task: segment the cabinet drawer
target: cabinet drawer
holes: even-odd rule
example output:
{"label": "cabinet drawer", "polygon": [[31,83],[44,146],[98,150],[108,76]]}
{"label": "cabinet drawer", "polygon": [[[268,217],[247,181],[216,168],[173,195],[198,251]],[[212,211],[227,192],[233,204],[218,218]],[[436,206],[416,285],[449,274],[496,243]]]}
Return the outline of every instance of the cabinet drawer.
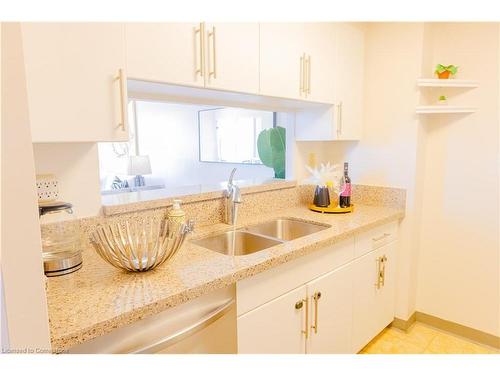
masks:
{"label": "cabinet drawer", "polygon": [[354,257],[354,238],[351,238],[303,257],[291,261],[241,281],[237,283],[237,314],[239,316],[296,288],[307,283],[317,277],[325,274],[351,261]]}
{"label": "cabinet drawer", "polygon": [[368,231],[360,234],[356,236],[355,243],[355,258],[359,257],[369,252],[387,244],[397,239],[398,227],[397,221],[379,226]]}

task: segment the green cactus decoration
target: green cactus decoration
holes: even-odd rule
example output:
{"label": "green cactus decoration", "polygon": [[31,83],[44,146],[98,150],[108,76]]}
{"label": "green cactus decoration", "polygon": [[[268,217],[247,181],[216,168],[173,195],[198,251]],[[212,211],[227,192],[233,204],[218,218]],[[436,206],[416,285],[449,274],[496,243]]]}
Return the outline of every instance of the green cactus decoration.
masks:
{"label": "green cactus decoration", "polygon": [[284,179],[285,177],[285,162],[286,140],[286,131],[284,127],[276,127],[262,130],[258,136],[257,143],[259,157],[264,165],[274,169],[275,174],[275,178]]}

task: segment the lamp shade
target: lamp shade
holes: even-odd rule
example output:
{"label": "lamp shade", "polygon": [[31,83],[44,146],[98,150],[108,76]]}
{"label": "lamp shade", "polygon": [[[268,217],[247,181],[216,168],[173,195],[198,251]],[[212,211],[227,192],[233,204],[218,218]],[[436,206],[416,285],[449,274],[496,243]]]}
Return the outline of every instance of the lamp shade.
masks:
{"label": "lamp shade", "polygon": [[136,155],[138,156],[129,156],[127,168],[127,175],[144,175],[152,173],[151,168],[150,159],[149,161],[149,156],[142,156]]}

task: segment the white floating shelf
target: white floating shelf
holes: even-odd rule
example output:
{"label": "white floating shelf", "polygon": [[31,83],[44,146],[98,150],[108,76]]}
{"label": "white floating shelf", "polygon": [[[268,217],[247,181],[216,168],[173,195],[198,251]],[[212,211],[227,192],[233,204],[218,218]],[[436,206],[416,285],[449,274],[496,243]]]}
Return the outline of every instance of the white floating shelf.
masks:
{"label": "white floating shelf", "polygon": [[450,87],[463,88],[474,88],[479,86],[479,82],[475,80],[448,79],[433,79],[421,78],[417,80],[417,86],[422,87]]}
{"label": "white floating shelf", "polygon": [[444,105],[436,105],[432,106],[416,106],[416,114],[443,114],[464,113],[472,113],[476,112],[477,108],[469,107],[456,106]]}

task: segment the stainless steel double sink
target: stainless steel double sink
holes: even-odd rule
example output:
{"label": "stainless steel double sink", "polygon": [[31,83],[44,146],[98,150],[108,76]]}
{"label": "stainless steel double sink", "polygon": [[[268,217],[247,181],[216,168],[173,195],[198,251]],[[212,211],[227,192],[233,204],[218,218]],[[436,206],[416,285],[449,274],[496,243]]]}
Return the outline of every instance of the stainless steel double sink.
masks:
{"label": "stainless steel double sink", "polygon": [[236,230],[232,230],[216,235],[207,237],[191,241],[197,245],[227,255],[241,256],[251,254],[279,244],[288,241],[293,240],[331,227],[325,224],[305,222],[298,219],[288,218],[280,218],[274,220],[242,228]]}

